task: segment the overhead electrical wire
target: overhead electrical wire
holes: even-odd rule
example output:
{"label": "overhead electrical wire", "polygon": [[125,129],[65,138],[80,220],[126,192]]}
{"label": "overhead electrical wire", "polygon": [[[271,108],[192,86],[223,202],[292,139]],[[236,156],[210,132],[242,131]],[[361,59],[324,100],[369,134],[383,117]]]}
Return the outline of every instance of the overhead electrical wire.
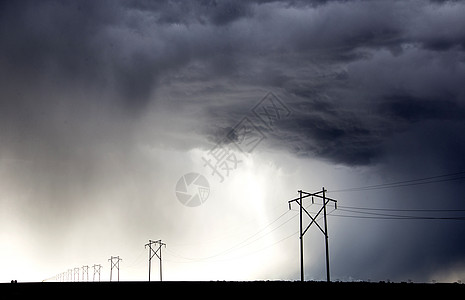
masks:
{"label": "overhead electrical wire", "polygon": [[208,256],[198,257],[187,257],[183,255],[178,254],[171,250],[167,251],[176,256],[183,259],[187,262],[204,262],[209,261],[218,257],[223,256],[233,251],[236,251],[256,242],[261,239],[267,236],[293,219],[298,215],[296,214],[289,218],[272,229],[265,232],[264,231],[283,217],[290,211],[286,209],[286,211],[263,227],[236,244],[214,254]]}
{"label": "overhead electrical wire", "polygon": [[349,215],[337,214],[333,214],[330,216],[341,217],[351,218],[362,219],[376,219],[383,220],[381,219],[390,220],[450,220],[465,221],[465,217],[437,217],[415,216],[363,216]]}
{"label": "overhead electrical wire", "polygon": [[366,207],[348,206],[344,206],[338,205],[338,210],[339,208],[356,209],[362,210],[379,211],[383,211],[404,212],[465,212],[465,209],[404,209],[384,208],[374,208]]}
{"label": "overhead electrical wire", "polygon": [[421,185],[435,183],[451,181],[465,179],[465,171],[460,171],[462,172],[458,172],[427,177],[409,180],[399,181],[395,182],[372,185],[359,187],[331,190],[330,193],[347,192],[351,192],[362,191],[383,189],[403,187],[410,186]]}
{"label": "overhead electrical wire", "polygon": [[[247,237],[243,240],[226,249],[216,253],[212,255],[201,257],[188,257],[167,249],[167,252],[176,257],[185,260],[183,261],[172,261],[179,263],[202,262],[211,262],[226,261],[246,256],[262,251],[282,242],[287,239],[298,233],[298,231],[292,233],[271,244],[257,250],[254,250],[233,258],[217,258],[241,249],[262,239],[283,226],[299,215],[297,213],[293,215],[277,226],[270,230],[263,233],[269,227],[283,217],[290,211],[295,211],[293,210],[286,210],[286,211],[269,223],[257,231],[253,234]],[[304,208],[308,209],[314,203],[311,203]],[[335,211],[334,207],[328,214],[328,215]],[[323,217],[322,216],[316,220],[318,221]]]}
{"label": "overhead electrical wire", "polygon": [[[464,216],[457,217],[457,216],[436,216],[414,215],[393,214],[383,213],[379,213],[363,211],[356,210],[352,209],[340,208],[337,210],[341,211],[346,212],[366,215],[386,218],[386,217],[398,219],[404,219],[415,220],[413,219],[424,220],[465,220]],[[346,215],[344,216],[350,217],[348,216],[355,217],[359,217],[361,216],[353,215]],[[343,215],[333,214],[333,216],[343,216]]]}

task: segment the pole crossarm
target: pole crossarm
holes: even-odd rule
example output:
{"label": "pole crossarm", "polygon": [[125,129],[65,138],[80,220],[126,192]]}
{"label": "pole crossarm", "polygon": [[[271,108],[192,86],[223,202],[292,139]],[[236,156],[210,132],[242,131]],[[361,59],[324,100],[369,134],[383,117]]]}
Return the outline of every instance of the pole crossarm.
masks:
{"label": "pole crossarm", "polygon": [[[322,192],[322,191],[315,193],[310,193],[302,191],[302,194],[307,194],[303,196],[302,195],[302,199],[304,199],[310,197],[315,197],[323,199],[323,198],[329,201],[335,202],[334,203],[337,210],[337,200],[330,198],[321,196],[318,194]],[[300,197],[298,197],[288,201],[289,205],[290,206],[292,202],[296,202],[300,200]]]}
{"label": "pole crossarm", "polygon": [[[299,237],[300,239],[301,281],[304,281],[304,274],[303,251],[303,239],[305,234],[314,223],[323,234],[325,238],[326,260],[326,265],[327,281],[330,282],[329,259],[328,232],[327,223],[327,214],[326,207],[330,202],[334,203],[335,209],[337,209],[337,200],[330,198],[326,197],[327,190],[323,187],[321,191],[311,193],[300,190],[298,191],[299,197],[288,201],[289,209],[290,209],[293,202],[298,203],[300,210],[300,233]],[[311,215],[303,205],[303,199],[307,198],[311,197],[313,205],[314,201],[314,197],[322,199],[322,206],[314,216]],[[312,221],[306,226],[305,231],[303,228],[303,211]],[[318,222],[318,218],[320,215],[323,211],[324,225],[323,229]]]}

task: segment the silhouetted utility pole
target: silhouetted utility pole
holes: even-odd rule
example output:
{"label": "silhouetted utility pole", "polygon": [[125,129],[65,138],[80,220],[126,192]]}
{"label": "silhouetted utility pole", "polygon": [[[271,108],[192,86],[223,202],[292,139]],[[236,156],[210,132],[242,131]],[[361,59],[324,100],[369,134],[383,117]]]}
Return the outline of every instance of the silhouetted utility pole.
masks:
{"label": "silhouetted utility pole", "polygon": [[87,264],[86,266],[82,266],[82,281],[84,281],[84,275],[87,275],[86,280],[87,282],[88,280],[88,271],[89,267]]}
{"label": "silhouetted utility pole", "polygon": [[[288,201],[289,209],[291,209],[291,203],[295,202],[299,205],[300,209],[300,237],[300,254],[301,276],[301,281],[304,281],[304,272],[303,239],[304,235],[313,223],[315,224],[325,236],[326,269],[327,281],[330,281],[329,254],[328,236],[327,219],[327,213],[326,206],[330,201],[334,203],[336,209],[337,207],[337,200],[326,197],[326,190],[323,186],[322,190],[314,193],[310,193],[299,190],[299,197],[292,200]],[[302,200],[307,197],[311,197],[313,205],[314,201],[314,197],[322,199],[322,208],[313,216],[304,208]],[[310,217],[311,221],[304,231],[303,229],[303,211]],[[317,218],[323,210],[324,222],[324,229],[317,223]]]}
{"label": "silhouetted utility pole", "polygon": [[[149,282],[151,279],[150,280],[151,272],[151,262],[152,258],[156,255],[159,259],[160,267],[160,281],[162,281],[162,249],[161,251],[162,246],[166,246],[167,245],[160,240],[155,241],[149,240],[149,244],[145,244],[145,248],[149,247],[149,255],[148,268]],[[156,249],[152,248],[152,244],[153,246],[154,244],[158,245]],[[159,255],[158,253],[159,250]]]}
{"label": "silhouetted utility pole", "polygon": [[110,283],[112,280],[112,272],[113,268],[116,268],[118,272],[118,283],[119,281],[119,275],[120,271],[119,262],[123,260],[118,256],[114,256],[116,257],[111,256],[111,258],[107,260],[111,262],[110,277]]}
{"label": "silhouetted utility pole", "polygon": [[79,281],[79,269],[81,268],[75,267],[74,270],[74,281],[76,281],[76,274],[77,276],[77,281]]}
{"label": "silhouetted utility pole", "polygon": [[99,265],[94,264],[93,267],[94,271],[93,276],[93,281],[95,281],[95,275],[98,274],[98,280],[100,283],[100,277],[102,265],[99,264]]}

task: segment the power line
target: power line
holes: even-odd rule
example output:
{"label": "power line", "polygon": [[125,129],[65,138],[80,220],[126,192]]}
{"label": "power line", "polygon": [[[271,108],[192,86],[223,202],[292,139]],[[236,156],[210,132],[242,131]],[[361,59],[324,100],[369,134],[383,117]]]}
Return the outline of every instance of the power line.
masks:
{"label": "power line", "polygon": [[[177,261],[183,263],[201,262],[214,261],[224,261],[222,260],[210,260],[217,257],[228,253],[232,251],[236,251],[241,249],[262,239],[283,226],[292,220],[296,218],[299,214],[295,214],[281,223],[277,226],[268,231],[267,230],[264,234],[260,234],[263,232],[273,224],[286,215],[290,211],[286,209],[286,211],[251,235],[247,237],[243,240],[224,250],[212,255],[204,257],[187,257],[176,252],[172,250],[166,250],[169,254],[187,261]],[[308,209],[313,203],[308,204],[305,208],[308,212],[316,214],[318,212],[309,211]],[[317,221],[321,220],[324,217],[322,216],[318,218],[315,220]],[[271,245],[276,244],[283,240],[280,240]],[[254,253],[262,250],[256,250],[251,253]],[[327,214],[333,213],[334,209]],[[291,236],[296,234],[298,232],[294,232]],[[285,239],[290,237],[288,235]],[[270,246],[265,247],[268,248],[272,246]]]}
{"label": "power line", "polygon": [[456,216],[452,217],[436,216],[413,215],[393,214],[384,213],[380,213],[365,211],[359,211],[351,209],[340,208],[339,210],[351,213],[360,214],[364,216],[357,215],[333,214],[330,216],[345,217],[352,218],[375,219],[380,219],[413,220],[454,220],[465,221],[465,216]]}
{"label": "power line", "polygon": [[387,217],[379,216],[362,216],[350,215],[334,214],[329,215],[331,216],[338,217],[342,217],[360,219],[364,219],[395,220],[452,220],[465,221],[465,217],[456,217],[458,218],[452,217],[417,217],[409,216],[411,217],[401,216],[385,216]]}
{"label": "power line", "polygon": [[[180,258],[186,261],[177,261],[169,260],[176,263],[193,263],[216,262],[221,262],[234,260],[242,258],[262,251],[272,247],[290,238],[291,237],[296,235],[300,231],[295,231],[295,232],[269,244],[261,248],[257,249],[232,257],[221,259],[207,260],[195,259],[184,256],[177,253],[171,250],[167,250],[167,252],[175,257]],[[236,248],[233,250],[238,250],[251,244],[252,244],[278,229],[299,215],[297,213],[290,218],[271,230],[267,232],[263,235],[253,240],[248,243]]]}
{"label": "power line", "polygon": [[286,211],[274,220],[256,232],[239,243],[211,257],[215,257],[229,252],[235,249],[239,249],[248,245],[267,235],[276,229],[288,222],[289,220],[280,225],[274,229],[270,231],[264,235],[254,240],[253,240],[246,244],[245,243],[262,232],[269,227],[274,223],[280,219],[282,217],[288,213],[288,211]]}
{"label": "power line", "polygon": [[455,219],[460,220],[465,218],[465,217],[438,217],[424,216],[404,215],[395,214],[377,213],[364,211],[360,211],[349,209],[341,208],[338,210],[343,211],[350,212],[354,213],[379,216],[396,217],[402,218],[419,219]]}
{"label": "power line", "polygon": [[258,252],[260,252],[272,247],[294,236],[300,232],[298,231],[296,231],[291,234],[284,237],[272,243],[261,248],[257,249],[254,250],[241,255],[236,256],[231,258],[216,260],[213,262],[219,262],[235,260],[254,254]]}
{"label": "power line", "polygon": [[137,267],[143,262],[144,258],[145,250],[143,249],[141,249],[137,256],[135,258],[131,263],[132,264],[126,265],[126,268],[135,268]]}
{"label": "power line", "polygon": [[451,181],[456,180],[465,179],[465,171],[461,171],[463,172],[458,172],[427,177],[409,180],[400,181],[388,183],[379,184],[366,186],[332,190],[331,193],[342,192],[349,192],[362,191],[383,189],[403,187],[435,183]]}
{"label": "power line", "polygon": [[337,206],[341,208],[356,209],[362,210],[383,211],[390,211],[409,212],[465,212],[465,209],[403,209],[383,208],[370,208],[366,207],[348,206]]}
{"label": "power line", "polygon": [[[258,222],[257,221],[256,217],[248,217],[248,219],[242,220],[239,225],[232,227],[227,227],[225,231],[222,230],[218,237],[216,236],[202,240],[202,244],[211,243],[217,243],[220,241],[229,240],[233,237],[240,237],[245,235],[249,233],[251,229],[245,229],[245,227],[251,227],[247,225]],[[194,245],[198,245],[198,239],[194,242],[180,243],[170,243],[170,245],[177,247],[182,247]],[[282,202],[277,204],[269,210],[274,213],[279,208],[282,212]],[[287,214],[288,210],[286,210],[279,216],[274,220],[271,223],[275,222],[277,219],[281,218],[283,214]],[[267,227],[272,224],[268,224],[264,227]],[[261,232],[264,228],[259,229]],[[248,239],[249,237],[245,238]]]}
{"label": "power line", "polygon": [[271,230],[260,236],[246,243],[246,241],[257,235],[263,231],[287,213],[289,211],[287,211],[270,223],[254,234],[228,250],[231,250],[229,251],[242,249],[242,248],[254,243],[268,235],[283,226],[290,221],[295,218],[298,214],[296,214],[279,225]]}
{"label": "power line", "polygon": [[241,241],[226,249],[212,255],[202,257],[192,258],[180,255],[172,251],[167,251],[180,258],[194,262],[199,261],[207,261],[230,252],[234,250],[238,250],[257,241],[262,238],[274,231],[288,222],[292,219],[297,216],[297,214],[293,216],[273,229],[260,236],[255,239],[250,240],[255,237],[264,231],[268,228],[273,224],[286,215],[290,211],[286,210],[286,211],[269,223],[251,235],[247,237]]}
{"label": "power line", "polygon": [[[249,255],[259,252],[274,246],[284,241],[297,234],[299,232],[297,231],[296,231],[291,234],[286,236],[287,237],[281,238],[281,239],[277,241],[272,243],[273,244],[268,245],[263,248],[261,248],[252,252],[247,253],[246,255]],[[245,255],[241,255],[244,256],[246,256]]]}
{"label": "power line", "polygon": [[[348,217],[352,217],[356,218],[361,216],[359,215],[365,215],[363,218],[367,218],[366,215],[372,216],[369,218],[373,219],[377,218],[382,219],[397,219],[420,220],[465,220],[465,216],[457,216],[451,215],[451,213],[464,212],[465,209],[426,209],[412,208],[408,209],[386,208],[377,208],[353,206],[339,206],[339,210],[344,212],[353,213],[349,215],[339,214],[333,214],[333,216]],[[414,213],[424,213],[422,214],[416,214]],[[407,213],[409,214],[402,214]]]}

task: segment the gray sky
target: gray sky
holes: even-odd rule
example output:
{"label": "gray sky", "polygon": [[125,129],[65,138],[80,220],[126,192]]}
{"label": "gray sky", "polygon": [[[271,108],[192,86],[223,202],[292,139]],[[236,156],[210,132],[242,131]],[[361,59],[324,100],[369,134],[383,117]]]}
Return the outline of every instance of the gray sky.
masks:
{"label": "gray sky", "polygon": [[[318,191],[324,186],[339,205],[329,218],[332,279],[359,280],[465,281],[465,221],[449,219],[464,216],[465,212],[440,210],[463,210],[463,174],[438,177],[465,171],[465,84],[465,4],[455,1],[130,1],[17,1],[0,3],[0,280],[38,281],[81,265],[103,264],[102,280],[109,280],[109,256],[121,255],[121,280],[145,280],[147,276],[147,253],[143,246],[149,239],[164,240],[164,280],[213,280],[300,279],[297,206],[288,212],[287,201],[297,196],[297,190]],[[177,200],[175,191],[178,180],[189,172],[203,174],[211,189],[207,200],[199,207],[187,207]],[[305,236],[305,279],[324,279],[324,240],[320,232],[311,229]],[[220,176],[204,162],[216,149],[230,149],[228,164],[232,168]],[[401,181],[402,187],[380,186],[367,190],[346,190]],[[411,216],[406,219],[387,218],[399,214]],[[245,129],[253,130],[244,144]],[[410,180],[432,177],[429,182]],[[155,264],[153,278],[159,274]],[[381,211],[360,208],[391,209]],[[308,208],[317,211],[317,204]]]}

